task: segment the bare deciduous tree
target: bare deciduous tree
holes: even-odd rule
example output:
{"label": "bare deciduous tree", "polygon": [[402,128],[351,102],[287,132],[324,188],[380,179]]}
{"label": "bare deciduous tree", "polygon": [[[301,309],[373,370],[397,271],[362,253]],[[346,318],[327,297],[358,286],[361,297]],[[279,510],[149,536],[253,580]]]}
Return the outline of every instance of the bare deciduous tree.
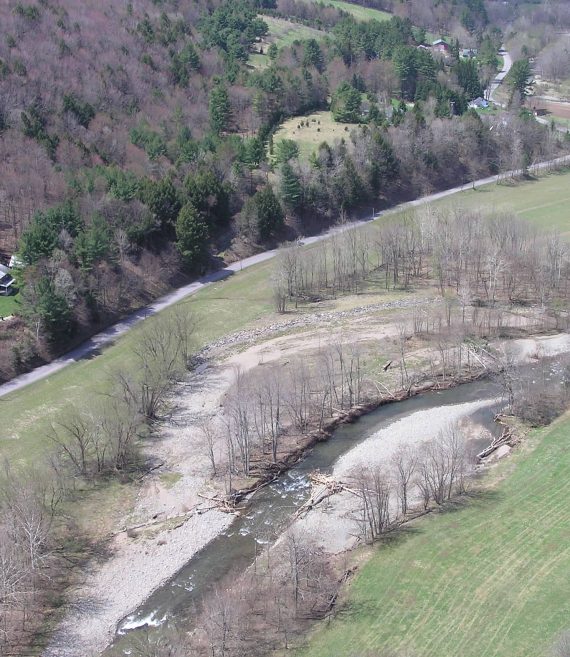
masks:
{"label": "bare deciduous tree", "polygon": [[395,474],[396,490],[400,503],[400,509],[403,516],[405,516],[409,507],[409,493],[418,464],[418,456],[415,450],[408,445],[402,444],[394,453],[391,459],[391,463]]}

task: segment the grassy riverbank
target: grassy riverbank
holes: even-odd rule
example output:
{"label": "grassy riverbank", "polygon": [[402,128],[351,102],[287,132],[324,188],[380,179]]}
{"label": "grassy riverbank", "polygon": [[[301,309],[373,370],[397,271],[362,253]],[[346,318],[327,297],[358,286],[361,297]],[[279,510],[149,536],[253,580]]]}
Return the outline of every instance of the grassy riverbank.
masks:
{"label": "grassy riverbank", "polygon": [[345,608],[332,624],[320,627],[306,648],[298,653],[304,657],[329,657],[333,655],[376,654],[412,655],[419,657],[451,657],[460,653],[463,657],[536,657],[549,654],[549,648],[556,634],[569,626],[570,554],[570,531],[568,525],[568,496],[570,492],[570,417],[566,416],[548,429],[537,431],[520,451],[488,476],[488,484],[481,493],[452,509],[415,522],[390,543],[376,548],[349,588]]}

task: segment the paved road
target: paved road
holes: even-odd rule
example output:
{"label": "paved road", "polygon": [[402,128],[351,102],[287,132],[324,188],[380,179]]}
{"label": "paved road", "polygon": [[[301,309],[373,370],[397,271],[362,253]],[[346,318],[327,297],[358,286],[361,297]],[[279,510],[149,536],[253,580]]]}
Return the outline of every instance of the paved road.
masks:
{"label": "paved road", "polygon": [[[51,362],[15,378],[0,386],[0,397],[19,390],[30,384],[40,381],[82,359],[95,356],[101,348],[111,343],[145,319],[158,313],[204,288],[252,266],[274,258],[278,250],[271,250],[236,262],[220,270],[207,275],[197,281],[180,288],[157,300],[153,303],[133,313],[126,318],[95,335],[73,350]],[[398,205],[380,214],[384,216],[408,208],[414,208],[474,188],[496,182],[517,172],[507,172],[453,188]],[[354,222],[340,227],[336,227],[319,235],[303,239],[304,244],[312,244],[327,239],[330,235],[355,228],[368,222],[372,219]],[[554,160],[537,164],[536,169],[545,169],[557,164],[570,164],[570,155]]]}
{"label": "paved road", "polygon": [[503,50],[501,53],[503,57],[504,61],[504,65],[502,70],[498,73],[493,81],[490,86],[488,93],[488,98],[498,105],[502,107],[505,105],[498,101],[493,97],[498,88],[501,86],[505,78],[511,69],[513,64],[512,59],[509,53]]}
{"label": "paved road", "polygon": [[[509,53],[503,50],[504,65],[503,70],[499,72],[493,82],[492,82],[488,91],[488,98],[494,102],[497,106],[505,107],[505,104],[498,101],[493,97],[498,88],[501,86],[506,76],[510,70],[513,64],[512,59]],[[552,121],[543,117],[536,117],[536,121],[542,124],[550,127],[552,125]],[[567,133],[569,128],[554,123],[554,127],[558,132]]]}

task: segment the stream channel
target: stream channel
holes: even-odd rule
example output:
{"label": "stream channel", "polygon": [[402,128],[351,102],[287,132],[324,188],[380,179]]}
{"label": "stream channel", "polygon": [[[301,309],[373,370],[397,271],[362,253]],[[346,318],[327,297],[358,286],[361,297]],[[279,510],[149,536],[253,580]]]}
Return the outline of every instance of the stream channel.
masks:
{"label": "stream channel", "polygon": [[[286,528],[294,512],[308,499],[311,487],[308,475],[315,470],[330,474],[338,459],[364,441],[398,421],[417,412],[470,402],[482,402],[499,398],[502,391],[497,383],[484,379],[439,392],[430,392],[399,402],[382,406],[351,424],[341,425],[329,440],[316,445],[304,459],[269,485],[261,489],[247,500],[245,508],[228,529],[213,540],[187,563],[173,578],[158,589],[132,614],[125,618],[119,626],[115,641],[104,654],[108,656],[130,655],[133,641],[141,631],[160,632],[174,624],[183,627],[191,626],[191,619],[204,596],[224,578],[243,571],[252,564],[256,554],[266,544],[275,540]],[[469,416],[472,421],[494,435],[500,432],[500,427],[492,420],[502,404],[498,402],[479,409]],[[474,451],[482,449],[489,442],[488,433],[484,439],[469,442]]]}

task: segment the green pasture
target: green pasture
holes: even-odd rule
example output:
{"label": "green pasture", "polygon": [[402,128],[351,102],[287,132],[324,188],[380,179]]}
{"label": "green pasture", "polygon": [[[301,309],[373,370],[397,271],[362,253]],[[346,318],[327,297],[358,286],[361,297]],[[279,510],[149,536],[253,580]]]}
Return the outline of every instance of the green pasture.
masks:
{"label": "green pasture", "polygon": [[549,429],[536,432],[529,441],[537,446],[533,451],[527,445],[488,477],[489,485],[447,510],[416,521],[387,543],[377,546],[348,589],[346,604],[337,618],[328,624],[320,626],[307,645],[297,652],[304,657],[328,657],[366,655],[424,657],[548,657],[553,639],[562,630],[570,628],[570,521],[568,501],[570,493],[570,421],[567,417]]}
{"label": "green pasture", "polygon": [[379,21],[388,20],[393,16],[390,13],[372,8],[364,7],[352,3],[339,0],[322,0],[323,4],[333,6],[349,13],[357,19],[362,21],[377,20]]}
{"label": "green pasture", "polygon": [[459,205],[466,208],[494,210],[499,211],[513,211],[519,216],[528,220],[539,228],[544,229],[556,230],[564,234],[570,234],[570,174],[567,170],[562,172],[554,172],[548,175],[543,175],[539,178],[522,181],[503,180],[499,183],[472,190],[466,184],[466,191],[441,201],[445,204]]}

